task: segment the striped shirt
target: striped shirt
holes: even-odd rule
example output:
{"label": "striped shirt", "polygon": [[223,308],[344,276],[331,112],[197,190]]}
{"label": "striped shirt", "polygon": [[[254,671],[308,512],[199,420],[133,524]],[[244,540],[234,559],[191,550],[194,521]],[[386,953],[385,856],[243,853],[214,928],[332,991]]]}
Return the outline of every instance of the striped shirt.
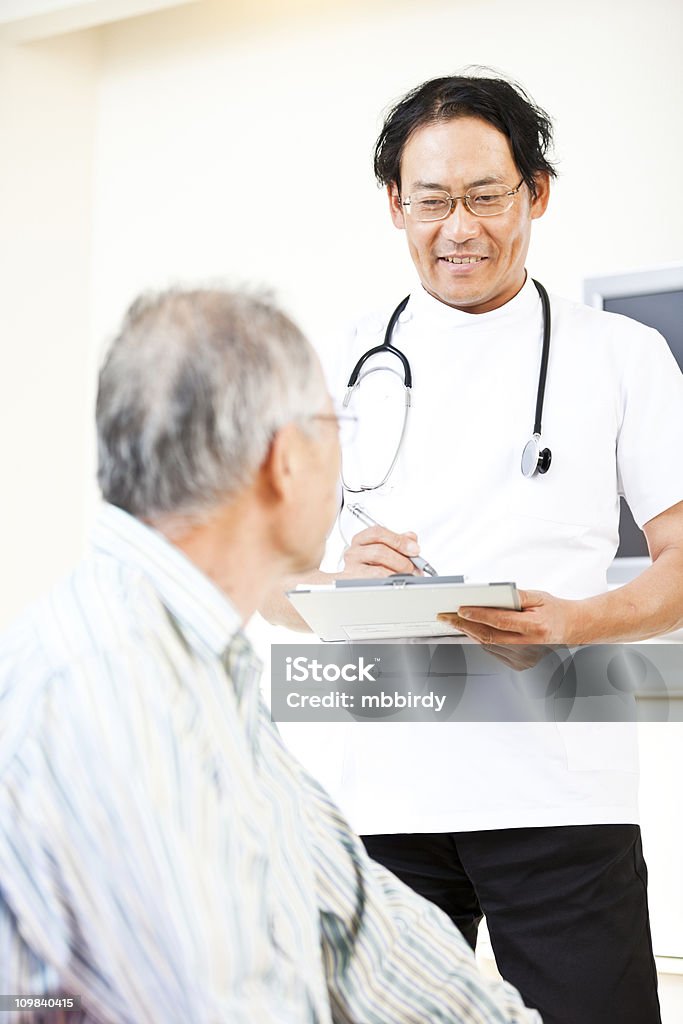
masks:
{"label": "striped shirt", "polygon": [[327,1024],[331,1021],[371,1024],[451,1022],[539,1022],[511,987],[483,979],[466,944],[447,918],[370,859],[331,801],[284,747],[258,695],[260,668],[229,601],[182,553],[157,533],[115,507],[105,506],[95,529],[91,551],[74,573],[12,627],[0,643],[0,994],[81,996],[82,1013],[12,1015],[12,1021],[115,1022],[119,1024]]}

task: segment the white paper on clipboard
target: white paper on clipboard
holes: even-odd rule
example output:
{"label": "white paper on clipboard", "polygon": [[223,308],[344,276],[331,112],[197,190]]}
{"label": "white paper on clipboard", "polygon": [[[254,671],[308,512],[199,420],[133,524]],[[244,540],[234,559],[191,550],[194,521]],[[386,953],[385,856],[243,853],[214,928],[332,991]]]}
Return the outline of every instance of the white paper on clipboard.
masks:
{"label": "white paper on clipboard", "polygon": [[511,582],[494,583],[450,582],[436,578],[397,578],[393,583],[391,577],[386,580],[347,582],[342,589],[334,585],[306,586],[287,592],[288,599],[314,632],[323,641],[376,640],[459,635],[451,625],[436,620],[439,612],[456,612],[459,607],[468,605],[520,610],[521,604],[516,584]]}

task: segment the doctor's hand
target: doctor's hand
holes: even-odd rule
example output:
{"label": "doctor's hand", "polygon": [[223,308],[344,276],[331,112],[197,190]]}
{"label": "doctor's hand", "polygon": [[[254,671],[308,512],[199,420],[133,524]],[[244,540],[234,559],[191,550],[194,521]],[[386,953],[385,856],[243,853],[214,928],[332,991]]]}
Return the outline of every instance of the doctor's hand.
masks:
{"label": "doctor's hand", "polygon": [[534,667],[547,656],[555,652],[558,645],[526,644],[508,644],[504,645],[492,644],[481,644],[482,648],[492,655],[508,667],[517,672],[522,672]]}
{"label": "doctor's hand", "polygon": [[334,575],[338,578],[383,578],[396,573],[405,574],[423,575],[422,571],[417,569],[407,556],[419,554],[419,547],[416,534],[412,532],[398,534],[379,526],[373,526],[363,530],[354,536],[351,544],[344,551],[344,572]]}
{"label": "doctor's hand", "polygon": [[580,602],[557,598],[545,592],[519,590],[523,610],[519,611],[479,607],[461,607],[457,613],[440,613],[437,619],[451,624],[467,635],[485,645],[532,644],[536,645],[573,644],[582,642],[578,638],[578,606]]}

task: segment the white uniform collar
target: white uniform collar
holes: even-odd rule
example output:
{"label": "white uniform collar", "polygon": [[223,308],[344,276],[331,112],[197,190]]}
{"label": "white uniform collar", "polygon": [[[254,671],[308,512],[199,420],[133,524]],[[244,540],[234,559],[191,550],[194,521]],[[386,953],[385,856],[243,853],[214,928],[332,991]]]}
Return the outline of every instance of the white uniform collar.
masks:
{"label": "white uniform collar", "polygon": [[494,322],[505,318],[509,321],[527,318],[540,308],[540,297],[530,276],[527,272],[525,283],[517,294],[505,304],[489,312],[476,314],[470,313],[450,306],[433,297],[422,286],[412,292],[406,313],[419,317],[421,322],[428,321],[435,327],[443,329],[454,329],[462,327],[473,328],[486,328]]}

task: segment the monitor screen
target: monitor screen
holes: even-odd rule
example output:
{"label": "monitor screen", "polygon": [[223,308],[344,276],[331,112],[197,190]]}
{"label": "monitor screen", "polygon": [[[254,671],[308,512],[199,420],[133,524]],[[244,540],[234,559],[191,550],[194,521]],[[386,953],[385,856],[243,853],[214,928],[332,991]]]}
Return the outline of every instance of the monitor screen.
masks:
{"label": "monitor screen", "polygon": [[[605,295],[602,300],[602,306],[606,311],[623,314],[657,330],[665,337],[679,365],[683,372],[683,287],[676,289],[647,292],[641,294]],[[647,556],[648,552],[644,534],[637,526],[626,504],[622,499],[619,535],[620,539],[617,557],[630,557]]]}
{"label": "monitor screen", "polygon": [[665,337],[679,365],[683,371],[683,289],[636,295],[626,295],[619,297],[604,297],[603,308],[607,311],[623,314],[657,330]]}

